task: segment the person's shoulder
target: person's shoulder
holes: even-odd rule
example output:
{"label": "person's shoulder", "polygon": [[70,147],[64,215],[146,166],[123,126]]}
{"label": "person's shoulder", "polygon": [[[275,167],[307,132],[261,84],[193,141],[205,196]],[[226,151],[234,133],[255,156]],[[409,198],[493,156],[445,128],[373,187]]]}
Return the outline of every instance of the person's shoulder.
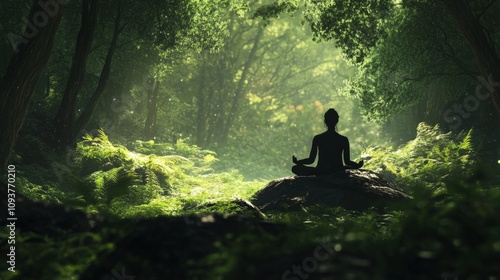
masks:
{"label": "person's shoulder", "polygon": [[326,133],[322,133],[315,135],[313,138],[313,142],[316,142],[317,143],[325,141],[326,135]]}
{"label": "person's shoulder", "polygon": [[345,142],[348,141],[348,138],[345,136],[338,133],[337,133],[336,137],[337,136],[340,140]]}
{"label": "person's shoulder", "polygon": [[313,141],[317,140],[322,138],[323,132],[322,134],[318,134],[313,137]]}
{"label": "person's shoulder", "polygon": [[328,133],[328,131],[321,133],[314,136],[315,139],[320,139],[325,138],[330,136]]}

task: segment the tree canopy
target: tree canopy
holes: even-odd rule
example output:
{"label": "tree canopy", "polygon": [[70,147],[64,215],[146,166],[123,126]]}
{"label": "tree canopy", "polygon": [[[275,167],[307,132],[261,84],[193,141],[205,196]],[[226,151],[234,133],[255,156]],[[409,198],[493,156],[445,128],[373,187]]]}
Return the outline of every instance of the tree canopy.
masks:
{"label": "tree canopy", "polygon": [[[488,112],[483,117],[488,116],[499,103],[496,81],[500,80],[498,75],[499,61],[496,51],[498,47],[498,28],[496,15],[499,10],[498,1],[465,1],[280,1],[260,8],[255,15],[267,18],[275,17],[284,12],[300,12],[303,18],[312,28],[315,40],[330,40],[343,51],[344,56],[353,64],[360,66],[360,70],[344,89],[344,93],[359,98],[368,118],[378,120],[385,119],[406,109],[431,95],[437,95],[442,104],[463,99],[463,93],[458,88],[472,88],[478,84],[478,76],[487,81],[491,94],[489,100],[480,105]],[[424,111],[432,110],[434,115],[440,115],[444,108],[419,108]],[[476,34],[475,38],[471,38],[470,34]],[[458,75],[464,79],[454,79]]]}

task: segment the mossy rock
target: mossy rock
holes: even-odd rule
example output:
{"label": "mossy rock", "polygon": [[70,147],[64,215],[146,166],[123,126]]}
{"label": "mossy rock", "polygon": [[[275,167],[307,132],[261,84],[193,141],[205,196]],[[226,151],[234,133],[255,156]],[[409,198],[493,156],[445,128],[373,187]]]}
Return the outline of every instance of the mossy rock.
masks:
{"label": "mossy rock", "polygon": [[265,219],[266,217],[257,207],[253,205],[250,201],[241,199],[238,199],[230,201],[222,201],[211,203],[207,203],[199,205],[185,209],[186,211],[198,214],[209,214],[214,213],[230,215],[241,215],[250,216],[262,219]]}
{"label": "mossy rock", "polygon": [[384,207],[392,203],[406,200],[411,197],[402,190],[394,186],[375,172],[367,170],[357,170],[353,169],[339,172],[326,176],[300,176],[288,177],[275,180],[269,183],[252,197],[250,201],[256,206],[263,211],[274,210],[296,210],[306,207],[317,205],[323,205],[331,207],[340,207],[350,210],[362,211],[374,207]]}

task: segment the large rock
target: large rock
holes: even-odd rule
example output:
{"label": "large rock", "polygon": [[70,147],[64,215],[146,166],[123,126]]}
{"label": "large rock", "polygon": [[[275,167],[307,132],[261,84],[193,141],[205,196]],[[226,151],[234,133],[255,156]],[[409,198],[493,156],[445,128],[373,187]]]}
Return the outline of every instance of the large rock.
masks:
{"label": "large rock", "polygon": [[300,209],[301,206],[311,206],[319,204],[321,205],[342,207],[349,210],[365,210],[371,207],[387,206],[392,202],[405,200],[410,198],[408,194],[392,185],[378,174],[372,171],[360,169],[349,169],[344,171],[335,173],[327,176],[300,176],[288,177],[272,181],[265,187],[259,191],[251,198],[251,202],[263,211],[270,210],[287,210]]}

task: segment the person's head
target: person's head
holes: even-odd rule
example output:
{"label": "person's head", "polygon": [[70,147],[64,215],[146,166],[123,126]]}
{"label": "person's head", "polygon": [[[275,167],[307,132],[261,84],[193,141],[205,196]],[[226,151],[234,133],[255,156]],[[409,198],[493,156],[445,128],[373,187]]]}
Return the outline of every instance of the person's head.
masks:
{"label": "person's head", "polygon": [[331,108],[324,114],[324,119],[325,125],[329,128],[327,129],[332,129],[336,130],[336,126],[339,120],[339,116],[336,110],[335,109]]}

